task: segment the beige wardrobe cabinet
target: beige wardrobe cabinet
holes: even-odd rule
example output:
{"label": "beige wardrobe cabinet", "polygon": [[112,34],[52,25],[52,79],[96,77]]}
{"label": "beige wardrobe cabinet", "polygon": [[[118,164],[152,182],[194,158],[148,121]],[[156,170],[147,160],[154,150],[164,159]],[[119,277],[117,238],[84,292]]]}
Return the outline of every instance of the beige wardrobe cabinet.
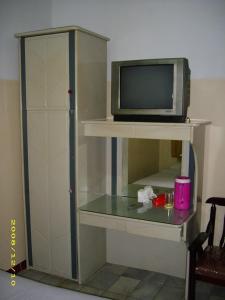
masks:
{"label": "beige wardrobe cabinet", "polygon": [[[106,46],[107,38],[78,27],[72,26],[17,34],[20,44],[21,94],[22,127],[24,174],[24,191],[27,245],[27,261],[30,268],[68,278],[79,279],[82,273],[90,273],[90,268],[96,269],[104,261],[104,257],[89,263],[87,258],[94,255],[105,241],[101,228],[95,228],[79,225],[77,209],[82,203],[87,194],[104,194],[106,186],[105,179],[105,167],[102,163],[102,156],[105,152],[106,145],[104,141],[99,142],[97,138],[88,139],[83,136],[80,124],[83,120],[98,118],[104,118],[106,114]],[[96,243],[90,243],[94,239]],[[89,242],[92,246],[88,247]]]}

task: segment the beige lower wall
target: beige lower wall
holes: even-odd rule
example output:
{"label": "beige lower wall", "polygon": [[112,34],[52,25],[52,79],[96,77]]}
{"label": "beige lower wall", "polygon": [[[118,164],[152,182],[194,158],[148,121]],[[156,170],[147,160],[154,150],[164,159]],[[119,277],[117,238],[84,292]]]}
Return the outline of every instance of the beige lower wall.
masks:
{"label": "beige lower wall", "polygon": [[0,269],[8,269],[11,267],[10,258],[11,251],[10,246],[11,239],[10,234],[10,227],[11,219],[16,219],[16,244],[15,248],[16,252],[16,264],[17,264],[25,259],[25,241],[24,218],[24,209],[22,193],[22,178],[21,155],[20,130],[20,116],[19,93],[19,82],[14,80],[0,80],[0,205]]}

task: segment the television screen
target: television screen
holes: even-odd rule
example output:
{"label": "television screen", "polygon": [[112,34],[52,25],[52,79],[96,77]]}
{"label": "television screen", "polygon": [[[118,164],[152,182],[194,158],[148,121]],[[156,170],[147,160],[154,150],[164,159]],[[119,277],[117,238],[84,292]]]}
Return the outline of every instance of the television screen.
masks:
{"label": "television screen", "polygon": [[157,64],[155,65],[143,65],[121,66],[120,69],[120,108],[125,109],[173,109],[173,92],[174,64]]}

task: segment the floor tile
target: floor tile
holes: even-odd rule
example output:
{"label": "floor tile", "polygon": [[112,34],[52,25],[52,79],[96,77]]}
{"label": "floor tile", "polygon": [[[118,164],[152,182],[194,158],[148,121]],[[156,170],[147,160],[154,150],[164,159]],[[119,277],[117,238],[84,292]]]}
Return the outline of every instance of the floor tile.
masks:
{"label": "floor tile", "polygon": [[83,286],[80,288],[80,292],[81,292],[93,295],[100,296],[103,294],[103,290],[94,288],[89,286]]}
{"label": "floor tile", "polygon": [[209,300],[209,294],[208,293],[196,292],[195,296],[196,298],[196,300]]}
{"label": "floor tile", "polygon": [[196,281],[196,299],[199,300],[209,300],[209,298],[213,289],[214,285],[206,282],[200,281]]}
{"label": "floor tile", "polygon": [[147,277],[150,273],[149,271],[133,268],[130,268],[130,266],[122,275],[126,277],[133,278],[138,280],[142,280]]}
{"label": "floor tile", "polygon": [[106,290],[112,286],[119,278],[119,275],[114,274],[105,270],[101,270],[97,272],[84,284],[86,285],[93,288],[102,290]]}
{"label": "floor tile", "polygon": [[151,284],[149,285],[157,283],[161,285],[161,286],[165,283],[168,276],[167,275],[155,272],[150,272],[148,276],[142,281],[145,284]]}
{"label": "floor tile", "polygon": [[140,280],[135,279],[122,276],[109,288],[109,290],[107,291],[119,294],[126,295],[130,294],[137,286],[140,282]]}
{"label": "floor tile", "polygon": [[209,300],[224,300],[225,298],[224,297],[214,296],[213,295],[209,297]]}
{"label": "floor tile", "polygon": [[212,287],[211,294],[212,296],[223,297],[221,298],[225,299],[225,287],[217,285],[215,285]]}
{"label": "floor tile", "polygon": [[200,293],[205,293],[210,294],[214,287],[214,285],[206,282],[200,281],[196,281],[196,291]]}
{"label": "floor tile", "polygon": [[128,267],[120,265],[110,264],[111,263],[106,263],[102,268],[100,271],[114,273],[112,274],[118,275],[122,275],[128,268]]}
{"label": "floor tile", "polygon": [[[110,299],[119,300],[184,300],[185,280],[171,276],[153,272],[117,265],[107,263],[88,280],[87,284],[83,285],[79,285],[78,283],[71,280],[48,274],[31,269],[22,271],[17,275],[48,284],[93,295],[102,296]],[[196,300],[225,300],[225,288],[220,286],[209,284],[201,281],[197,281],[196,286]]]}
{"label": "floor tile", "polygon": [[64,280],[61,282],[60,282],[58,286],[63,288],[72,290],[79,291],[81,289],[81,285],[78,284],[78,283],[71,280],[66,280],[68,279]]}
{"label": "floor tile", "polygon": [[179,300],[183,299],[184,295],[184,289],[182,288],[172,287],[166,286],[164,285],[160,290],[154,299],[155,300],[170,300],[174,299]]}
{"label": "floor tile", "polygon": [[57,276],[52,275],[48,275],[48,274],[44,276],[39,280],[42,283],[54,286],[59,286],[65,279],[62,278]]}
{"label": "floor tile", "polygon": [[172,287],[174,287],[185,288],[185,279],[180,278],[171,276],[167,276],[165,283],[165,286]]}
{"label": "floor tile", "polygon": [[127,296],[125,295],[123,295],[115,293],[109,291],[105,291],[102,295],[104,297],[115,300],[123,300],[127,299]]}
{"label": "floor tile", "polygon": [[45,273],[31,269],[27,269],[25,270],[24,270],[18,273],[18,276],[20,276],[30,279],[38,281],[47,274]]}
{"label": "floor tile", "polygon": [[142,281],[140,283],[131,294],[130,296],[137,299],[144,300],[152,300],[160,290],[164,284],[166,280],[166,275],[161,274],[152,272]]}

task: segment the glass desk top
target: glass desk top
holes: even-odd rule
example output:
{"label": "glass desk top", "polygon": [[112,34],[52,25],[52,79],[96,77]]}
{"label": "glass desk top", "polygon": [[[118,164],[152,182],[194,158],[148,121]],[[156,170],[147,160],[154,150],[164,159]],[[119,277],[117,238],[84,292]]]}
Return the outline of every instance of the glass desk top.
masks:
{"label": "glass desk top", "polygon": [[[192,214],[192,210],[184,210],[184,211],[173,209],[167,209],[160,207],[152,207],[148,204],[144,206],[142,203],[138,203],[136,196],[134,197],[138,188],[139,190],[141,186],[135,187],[132,184],[132,187],[128,187],[128,189],[123,192],[124,196],[104,195],[92,201],[87,204],[80,207],[80,210],[90,212],[108,215],[115,216],[123,217],[140,220],[169,224],[178,226],[183,224],[188,218]],[[161,187],[160,189],[161,193],[162,191]],[[166,190],[172,190],[167,188]],[[128,196],[125,195],[128,194]]]}

